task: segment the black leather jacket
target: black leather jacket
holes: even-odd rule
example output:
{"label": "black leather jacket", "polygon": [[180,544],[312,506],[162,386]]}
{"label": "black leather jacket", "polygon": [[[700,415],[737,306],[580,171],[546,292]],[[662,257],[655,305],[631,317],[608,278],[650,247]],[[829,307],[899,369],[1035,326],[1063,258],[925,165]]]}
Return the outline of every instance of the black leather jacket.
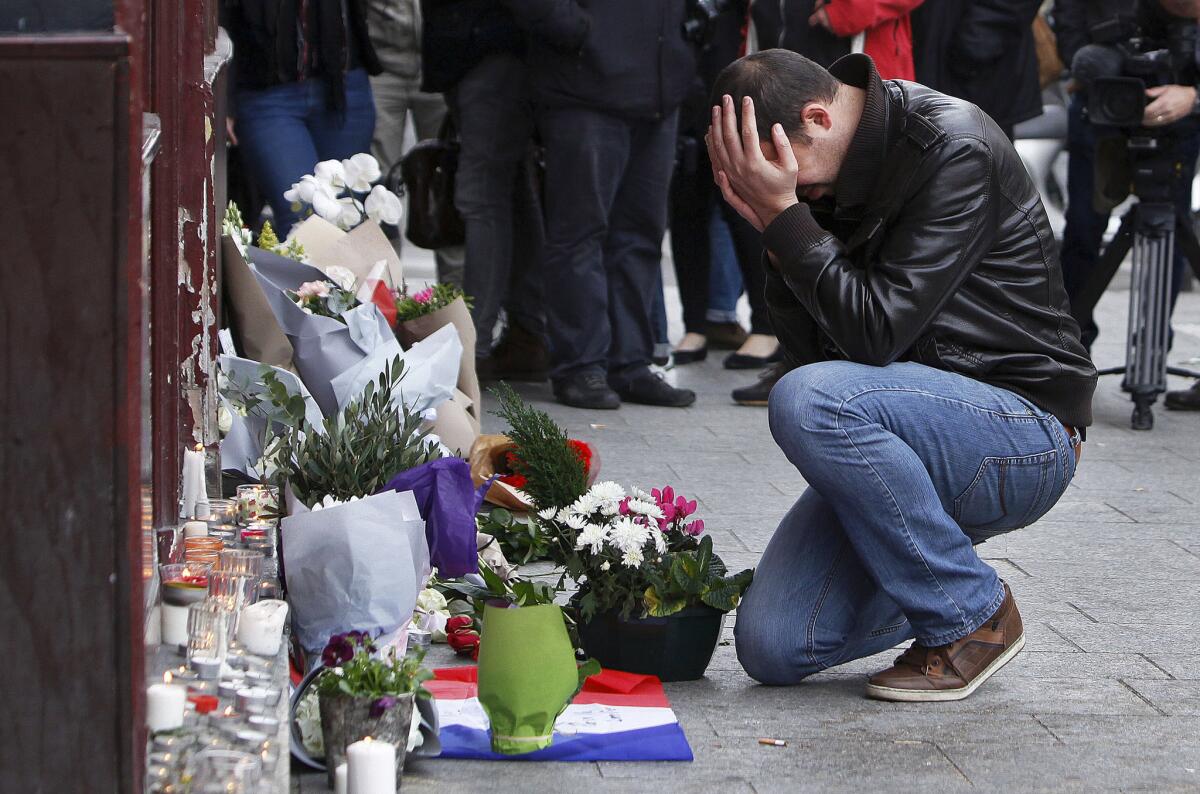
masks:
{"label": "black leather jacket", "polygon": [[841,81],[867,89],[867,105],[836,185],[837,207],[819,226],[806,204],[797,204],[776,218],[764,232],[764,243],[777,259],[779,271],[768,266],[767,299],[776,333],[797,364],[838,357],[880,367],[899,360],[922,363],[1008,389],[1076,428],[1091,424],[1091,401],[1097,376],[1069,311],[1055,241],[1038,193],[1015,150],[997,126],[974,105],[905,81],[881,81],[868,56],[851,54],[829,68]]}

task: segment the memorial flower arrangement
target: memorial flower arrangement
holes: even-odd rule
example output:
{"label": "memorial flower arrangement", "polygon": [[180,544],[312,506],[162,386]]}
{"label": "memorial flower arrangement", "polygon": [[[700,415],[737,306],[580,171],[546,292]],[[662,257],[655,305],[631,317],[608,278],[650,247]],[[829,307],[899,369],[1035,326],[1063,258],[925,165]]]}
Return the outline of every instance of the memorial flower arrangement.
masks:
{"label": "memorial flower arrangement", "polygon": [[[297,240],[280,241],[269,221],[265,221],[259,235],[257,246],[269,252],[300,262],[307,262],[304,246]],[[351,283],[353,283],[353,275],[350,273]],[[334,268],[329,268],[330,272]]]}
{"label": "memorial flower arrangement", "polygon": [[406,322],[433,313],[450,305],[457,299],[462,299],[469,310],[472,301],[456,285],[439,283],[414,292],[410,293],[406,283],[396,295],[397,322]]}
{"label": "memorial flower arrangement", "polygon": [[378,649],[371,636],[364,632],[352,631],[332,636],[322,653],[322,663],[325,669],[316,682],[318,694],[331,695],[343,694],[350,697],[371,699],[370,717],[378,718],[395,705],[400,696],[412,694],[418,697],[430,697],[429,693],[420,686],[423,682],[432,678],[432,674],[421,666],[424,656],[423,651],[415,651],[403,656],[397,656],[392,648]]}
{"label": "memorial flower arrangement", "polygon": [[723,612],[735,608],[753,573],[749,569],[731,577],[712,547],[712,537],[702,537],[704,522],[694,517],[698,503],[676,495],[670,487],[646,492],[633,487],[628,494],[617,482],[599,482],[567,507],[543,509],[538,516],[559,539],[559,547],[571,547],[564,561],[565,571],[581,585],[576,597],[581,620],[586,622],[599,613],[618,611],[623,618],[646,616],[666,617],[701,603]]}
{"label": "memorial flower arrangement", "polygon": [[369,382],[361,395],[340,412],[324,419],[322,428],[312,428],[305,417],[303,399],[288,396],[281,404],[288,419],[284,431],[271,442],[270,456],[277,466],[276,475],[279,486],[289,485],[293,494],[310,509],[330,497],[338,503],[379,493],[395,475],[441,457],[441,448],[422,427],[423,418],[393,396],[405,375],[403,360],[398,358],[376,380]]}
{"label": "memorial flower arrangement", "polygon": [[[323,280],[303,282],[295,291],[288,291],[289,297],[308,314],[330,317],[343,322],[342,313],[357,306],[359,302],[351,289]],[[353,286],[353,276],[351,276],[351,286]]]}
{"label": "memorial flower arrangement", "polygon": [[359,153],[346,160],[329,160],[318,163],[312,174],[306,174],[283,195],[290,202],[294,211],[307,210],[348,232],[368,219],[381,223],[396,225],[402,218],[402,205],[399,197],[382,185],[376,184],[383,176],[377,160],[369,154]]}

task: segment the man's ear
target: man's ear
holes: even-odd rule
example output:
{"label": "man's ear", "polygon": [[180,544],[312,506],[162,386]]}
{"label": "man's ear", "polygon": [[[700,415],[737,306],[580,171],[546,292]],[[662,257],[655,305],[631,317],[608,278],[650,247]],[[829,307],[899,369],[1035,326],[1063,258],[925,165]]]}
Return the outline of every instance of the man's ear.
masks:
{"label": "man's ear", "polygon": [[811,125],[813,133],[818,128],[827,132],[832,128],[832,118],[827,106],[818,102],[810,102],[803,107],[801,114],[801,121],[807,127]]}

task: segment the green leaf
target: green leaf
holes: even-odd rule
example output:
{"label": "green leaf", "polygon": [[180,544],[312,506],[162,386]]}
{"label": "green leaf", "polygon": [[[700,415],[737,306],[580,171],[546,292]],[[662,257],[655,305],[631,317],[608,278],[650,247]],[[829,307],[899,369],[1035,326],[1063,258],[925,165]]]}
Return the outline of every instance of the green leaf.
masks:
{"label": "green leaf", "polygon": [[666,617],[681,611],[686,605],[686,597],[672,597],[664,599],[652,585],[644,591],[643,600],[648,614],[654,617]]}

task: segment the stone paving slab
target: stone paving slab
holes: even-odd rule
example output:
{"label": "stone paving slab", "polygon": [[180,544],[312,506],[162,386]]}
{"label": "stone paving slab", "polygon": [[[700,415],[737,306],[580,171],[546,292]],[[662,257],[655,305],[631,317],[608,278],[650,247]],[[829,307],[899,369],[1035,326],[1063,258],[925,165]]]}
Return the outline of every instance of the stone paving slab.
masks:
{"label": "stone paving slab", "polygon": [[[1102,380],[1078,476],[1060,504],[1037,525],[980,546],[980,554],[1011,582],[1026,623],[1027,650],[971,698],[959,703],[916,705],[878,703],[863,697],[864,676],[892,662],[897,650],[840,666],[789,689],[760,687],[742,673],[732,644],[732,615],[705,680],[665,685],[697,758],[690,764],[546,764],[420,760],[413,762],[403,788],[410,791],[637,792],[674,789],[699,792],[894,791],[1200,791],[1200,439],[1200,415],[1156,411],[1156,428],[1147,434],[1129,430],[1130,405],[1114,376]],[[729,567],[754,566],[781,518],[805,487],[802,479],[771,441],[764,410],[734,406],[728,391],[750,382],[754,374],[725,371],[716,355],[704,363],[677,369],[669,377],[699,392],[698,406],[684,411],[627,406],[616,412],[586,412],[555,405],[545,385],[521,385],[519,391],[600,451],[604,477],[649,487],[668,483],[702,503],[706,524]],[[1123,325],[1128,293],[1114,292],[1101,301],[1097,364],[1110,367],[1123,357]],[[1181,364],[1200,354],[1200,294],[1184,294],[1176,311],[1179,330],[1170,361]],[[296,776],[296,791],[325,791],[321,776]],[[759,737],[787,739],[786,748],[758,746]],[[440,665],[451,658],[439,647],[430,660]],[[484,428],[500,432],[500,422],[489,415]]]}

